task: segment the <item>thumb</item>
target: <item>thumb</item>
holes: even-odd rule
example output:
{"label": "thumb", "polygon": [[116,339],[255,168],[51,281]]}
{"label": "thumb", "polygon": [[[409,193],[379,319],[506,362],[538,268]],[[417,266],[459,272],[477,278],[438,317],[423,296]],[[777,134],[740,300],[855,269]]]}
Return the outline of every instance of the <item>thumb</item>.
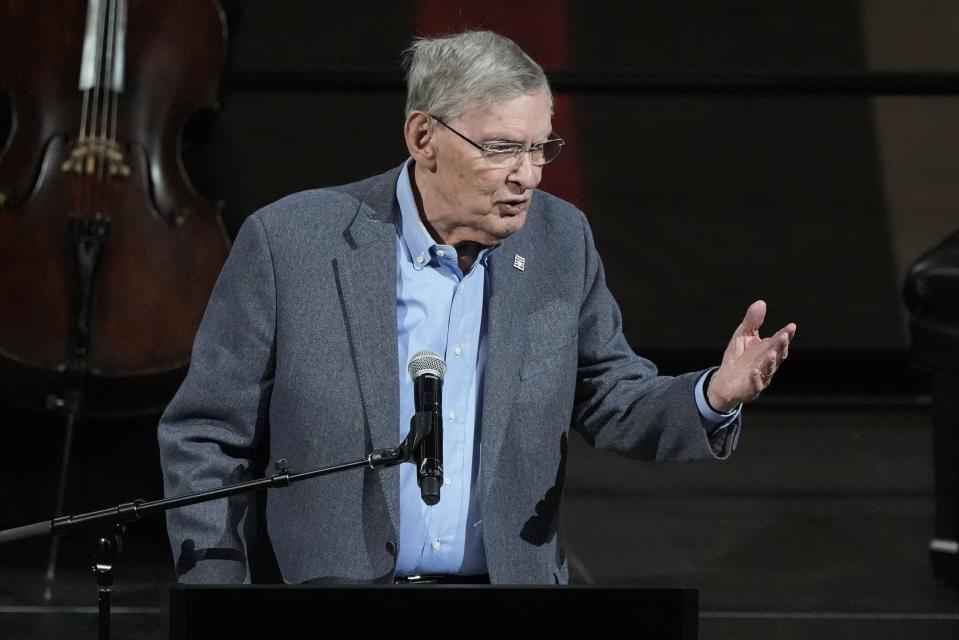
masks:
{"label": "thumb", "polygon": [[764,300],[757,300],[750,305],[742,322],[737,333],[741,335],[757,335],[759,330],[763,323],[765,318],[767,306]]}

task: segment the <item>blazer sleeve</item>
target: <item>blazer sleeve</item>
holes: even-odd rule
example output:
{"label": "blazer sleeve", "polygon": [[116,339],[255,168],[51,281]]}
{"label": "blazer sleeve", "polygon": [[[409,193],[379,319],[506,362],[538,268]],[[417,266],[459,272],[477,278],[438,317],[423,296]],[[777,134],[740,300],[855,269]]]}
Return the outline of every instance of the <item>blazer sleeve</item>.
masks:
{"label": "blazer sleeve", "polygon": [[[261,221],[253,214],[244,222],[214,288],[194,343],[191,363],[187,377],[159,421],[158,438],[166,496],[171,496],[211,489],[247,479],[259,472],[273,384],[276,294],[273,265],[269,244]],[[181,582],[206,583],[250,582],[250,573],[247,560],[255,523],[253,495],[245,494],[167,511],[167,526],[178,578]]]}
{"label": "blazer sleeve", "polygon": [[602,262],[596,250],[589,225],[583,217],[585,244],[585,263],[583,293],[578,330],[578,370],[572,422],[591,445],[637,459],[678,461],[725,458],[736,448],[740,426],[739,419],[718,432],[708,433],[695,401],[695,385],[704,371],[689,373],[674,377],[658,375],[655,365],[632,351],[622,331],[622,319],[618,306],[606,285]]}

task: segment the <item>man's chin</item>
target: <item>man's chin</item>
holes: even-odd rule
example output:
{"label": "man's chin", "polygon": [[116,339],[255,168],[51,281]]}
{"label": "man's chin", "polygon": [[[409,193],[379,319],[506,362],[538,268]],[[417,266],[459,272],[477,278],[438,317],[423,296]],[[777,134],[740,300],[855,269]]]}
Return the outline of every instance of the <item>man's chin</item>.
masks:
{"label": "man's chin", "polygon": [[473,242],[485,246],[495,246],[500,244],[512,235],[521,230],[526,220],[526,211],[511,215],[506,215],[494,210],[482,220],[480,224],[475,224],[461,236],[461,241]]}
{"label": "man's chin", "polygon": [[525,223],[526,216],[525,212],[521,214],[510,216],[505,216],[500,218],[494,228],[487,230],[487,234],[490,236],[490,242],[484,244],[494,245],[502,243],[510,236],[521,230]]}

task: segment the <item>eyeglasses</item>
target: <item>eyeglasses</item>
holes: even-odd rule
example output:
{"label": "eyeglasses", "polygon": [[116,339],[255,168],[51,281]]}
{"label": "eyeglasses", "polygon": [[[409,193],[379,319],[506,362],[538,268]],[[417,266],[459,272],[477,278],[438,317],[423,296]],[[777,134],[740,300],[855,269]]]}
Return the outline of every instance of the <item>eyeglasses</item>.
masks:
{"label": "eyeglasses", "polygon": [[519,164],[524,153],[529,153],[532,165],[543,166],[556,159],[566,142],[560,138],[551,138],[542,142],[532,144],[528,149],[523,144],[511,142],[493,142],[480,145],[451,127],[433,114],[432,118],[468,143],[482,152],[492,166],[502,168],[513,167]]}

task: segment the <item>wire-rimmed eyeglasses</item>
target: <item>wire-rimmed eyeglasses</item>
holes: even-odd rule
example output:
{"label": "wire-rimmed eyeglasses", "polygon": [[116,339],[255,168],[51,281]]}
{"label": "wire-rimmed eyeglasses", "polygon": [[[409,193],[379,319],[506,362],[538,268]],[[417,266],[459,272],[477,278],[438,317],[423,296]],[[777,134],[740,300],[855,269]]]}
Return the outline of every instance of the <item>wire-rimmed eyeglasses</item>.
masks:
{"label": "wire-rimmed eyeglasses", "polygon": [[462,139],[482,152],[492,166],[505,168],[513,167],[519,164],[524,153],[529,153],[532,165],[543,166],[555,160],[565,144],[563,139],[556,137],[530,145],[527,149],[523,144],[513,142],[499,141],[482,144],[476,143],[450,126],[437,116],[433,115],[431,117]]}

